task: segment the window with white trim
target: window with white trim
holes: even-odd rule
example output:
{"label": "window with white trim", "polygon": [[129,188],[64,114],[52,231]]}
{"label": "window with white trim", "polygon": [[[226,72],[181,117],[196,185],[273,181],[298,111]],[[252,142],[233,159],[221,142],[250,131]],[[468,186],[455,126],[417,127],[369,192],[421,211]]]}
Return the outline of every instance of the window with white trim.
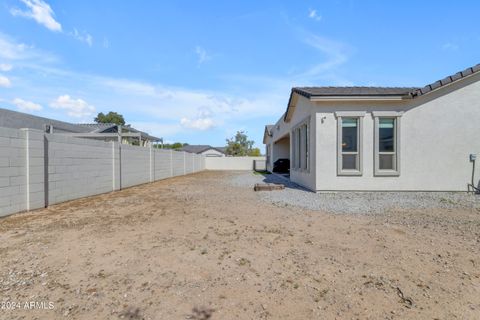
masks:
{"label": "window with white trim", "polygon": [[309,150],[310,152],[309,143],[309,118],[294,128],[291,133],[292,145],[293,152],[292,153],[292,166],[291,166],[294,170],[307,171],[309,170]]}
{"label": "window with white trim", "polygon": [[400,147],[400,119],[401,113],[391,112],[378,113],[374,113],[375,129],[375,168],[374,172],[376,176],[398,176],[400,173],[400,159],[399,155]]}
{"label": "window with white trim", "polygon": [[364,113],[336,113],[337,119],[337,175],[362,175],[362,161],[363,153],[362,155],[363,125],[363,119]]}

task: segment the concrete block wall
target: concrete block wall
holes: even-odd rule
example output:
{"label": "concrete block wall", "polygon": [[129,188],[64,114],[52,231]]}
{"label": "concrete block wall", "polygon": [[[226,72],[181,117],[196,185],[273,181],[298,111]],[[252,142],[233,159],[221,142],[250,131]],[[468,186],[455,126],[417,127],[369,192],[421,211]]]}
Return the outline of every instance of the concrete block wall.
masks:
{"label": "concrete block wall", "polygon": [[177,176],[186,174],[185,165],[185,157],[186,153],[185,152],[173,151],[172,154],[172,172],[173,172],[172,176]]}
{"label": "concrete block wall", "polygon": [[45,136],[48,153],[47,159],[48,167],[48,205],[54,204],[70,200],[113,191],[113,182],[112,167],[113,163],[112,154],[112,143],[107,143],[98,141],[68,137],[54,134],[46,134]]}
{"label": "concrete block wall", "polygon": [[154,149],[154,179],[157,180],[168,178],[173,176],[172,165],[172,156],[173,150],[168,150]]}
{"label": "concrete block wall", "polygon": [[45,207],[49,205],[93,195],[109,192],[136,185],[205,170],[205,156],[176,151],[118,144],[114,142],[106,142],[69,137],[57,134],[46,134],[41,131],[29,129],[9,129],[0,127],[0,216]]}
{"label": "concrete block wall", "polygon": [[135,146],[125,145],[121,145],[121,175],[122,179],[121,184],[122,188],[141,184],[153,181],[150,176],[151,166],[150,160],[151,154],[150,148]]}
{"label": "concrete block wall", "polygon": [[185,173],[188,174],[193,173],[194,171],[194,154],[190,153],[186,153],[185,156]]}
{"label": "concrete block wall", "polygon": [[26,133],[24,131],[0,128],[0,216],[20,211],[27,210],[27,190],[26,153],[26,141],[25,137]]}
{"label": "concrete block wall", "polygon": [[195,166],[195,170],[196,172],[205,170],[205,161],[206,157],[201,155],[195,155],[195,160],[194,158]]}
{"label": "concrete block wall", "polygon": [[205,157],[205,169],[208,170],[254,170],[254,161],[257,160],[264,161],[267,159],[263,156],[258,157]]}
{"label": "concrete block wall", "polygon": [[26,191],[27,198],[26,200],[27,206],[26,210],[31,210],[45,207],[46,198],[44,190],[46,185],[46,160],[45,155],[46,137],[42,131],[29,129],[24,129],[25,137],[26,166],[25,170],[27,179],[26,184],[27,189]]}

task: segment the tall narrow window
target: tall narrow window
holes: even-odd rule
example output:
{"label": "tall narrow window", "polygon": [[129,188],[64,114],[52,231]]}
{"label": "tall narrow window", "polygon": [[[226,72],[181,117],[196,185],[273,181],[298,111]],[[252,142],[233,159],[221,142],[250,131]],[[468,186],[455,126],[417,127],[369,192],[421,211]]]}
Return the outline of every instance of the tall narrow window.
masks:
{"label": "tall narrow window", "polygon": [[400,139],[399,134],[400,124],[400,117],[401,113],[380,113],[374,113],[375,121],[375,175],[380,176],[398,176],[400,172],[399,163],[399,145]]}
{"label": "tall narrow window", "polygon": [[306,123],[305,128],[305,142],[304,140],[305,146],[305,152],[304,156],[305,160],[305,165],[304,169],[307,170],[309,170],[309,127]]}
{"label": "tall narrow window", "polygon": [[340,112],[337,115],[337,122],[338,130],[337,139],[338,143],[337,154],[337,175],[362,175],[362,122],[364,113],[358,112],[354,113]]}
{"label": "tall narrow window", "polygon": [[342,121],[342,170],[359,170],[359,154],[358,149],[359,131],[358,118],[343,118]]}
{"label": "tall narrow window", "polygon": [[309,125],[310,117],[293,128],[291,133],[292,145],[293,152],[292,153],[292,169],[302,171],[309,171],[309,152],[310,148],[309,143]]}
{"label": "tall narrow window", "polygon": [[270,151],[271,153],[271,148],[270,144],[267,144],[266,147],[266,165],[269,166],[270,166],[270,162],[271,156]]}
{"label": "tall narrow window", "polygon": [[380,118],[379,121],[379,170],[396,170],[395,133],[395,119],[391,118]]}
{"label": "tall narrow window", "polygon": [[291,168],[295,168],[296,166],[297,159],[296,158],[296,145],[295,140],[296,142],[296,136],[295,131],[294,129],[291,133],[291,158],[292,156],[291,163]]}
{"label": "tall narrow window", "polygon": [[301,159],[301,144],[302,146],[301,139],[301,135],[300,128],[297,128],[296,130],[297,134],[296,132],[297,142],[296,140],[297,148],[297,168],[300,169],[301,167],[302,160]]}

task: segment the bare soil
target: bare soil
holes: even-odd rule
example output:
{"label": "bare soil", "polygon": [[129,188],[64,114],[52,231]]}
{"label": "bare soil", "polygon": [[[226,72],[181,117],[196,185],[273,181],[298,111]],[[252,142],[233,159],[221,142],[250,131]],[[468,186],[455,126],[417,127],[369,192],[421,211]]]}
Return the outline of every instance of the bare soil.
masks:
{"label": "bare soil", "polygon": [[[261,200],[253,188],[235,187],[225,182],[240,173],[203,172],[53,206],[47,209],[14,215],[0,220],[0,319],[317,319],[480,319],[480,212],[476,209],[433,209],[394,211],[379,215],[339,215],[291,207],[280,207]],[[24,302],[38,302],[28,308]],[[12,303],[18,303],[20,307],[12,309]]]}

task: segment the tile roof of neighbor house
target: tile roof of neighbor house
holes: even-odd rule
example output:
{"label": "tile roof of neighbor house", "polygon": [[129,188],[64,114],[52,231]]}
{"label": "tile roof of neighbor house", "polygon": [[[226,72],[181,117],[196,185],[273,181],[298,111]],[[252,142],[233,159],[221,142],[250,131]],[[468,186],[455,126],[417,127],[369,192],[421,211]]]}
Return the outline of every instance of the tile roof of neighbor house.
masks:
{"label": "tile roof of neighbor house", "polygon": [[214,149],[222,153],[225,153],[225,147],[213,147],[209,145],[186,145],[179,149],[179,151],[183,151],[191,153],[196,153],[198,154],[210,149]]}

